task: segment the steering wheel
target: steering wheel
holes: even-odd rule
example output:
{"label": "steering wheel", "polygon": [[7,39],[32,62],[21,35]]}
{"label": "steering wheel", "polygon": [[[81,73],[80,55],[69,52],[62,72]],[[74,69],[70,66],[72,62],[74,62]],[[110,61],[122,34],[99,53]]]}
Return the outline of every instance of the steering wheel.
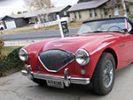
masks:
{"label": "steering wheel", "polygon": [[[107,31],[112,31],[112,28],[113,30],[113,31],[117,31],[124,32],[124,31],[121,27],[117,26],[113,26],[109,27]],[[118,28],[118,30],[115,29],[115,30],[113,28]]]}

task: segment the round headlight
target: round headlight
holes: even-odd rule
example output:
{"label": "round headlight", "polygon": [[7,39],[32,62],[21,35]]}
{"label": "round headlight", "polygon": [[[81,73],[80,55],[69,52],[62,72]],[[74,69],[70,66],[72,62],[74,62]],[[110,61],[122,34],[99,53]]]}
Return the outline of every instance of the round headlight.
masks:
{"label": "round headlight", "polygon": [[29,60],[28,59],[28,54],[26,50],[24,49],[20,49],[19,54],[19,56],[20,60],[25,61]]}
{"label": "round headlight", "polygon": [[76,55],[76,62],[82,66],[87,65],[89,63],[90,59],[89,54],[86,50],[82,49],[78,49],[80,50],[77,50]]}

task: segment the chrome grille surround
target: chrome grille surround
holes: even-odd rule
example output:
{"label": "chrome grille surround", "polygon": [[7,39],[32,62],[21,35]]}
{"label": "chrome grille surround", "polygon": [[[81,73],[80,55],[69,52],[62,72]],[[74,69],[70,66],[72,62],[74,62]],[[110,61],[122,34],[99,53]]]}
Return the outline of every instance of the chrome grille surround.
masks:
{"label": "chrome grille surround", "polygon": [[[43,52],[38,55],[38,58],[40,62],[47,71],[52,72],[57,72],[62,69],[75,60],[75,55],[72,53],[68,51],[56,49],[51,49],[53,50],[48,50]],[[47,60],[44,60],[45,59]]]}

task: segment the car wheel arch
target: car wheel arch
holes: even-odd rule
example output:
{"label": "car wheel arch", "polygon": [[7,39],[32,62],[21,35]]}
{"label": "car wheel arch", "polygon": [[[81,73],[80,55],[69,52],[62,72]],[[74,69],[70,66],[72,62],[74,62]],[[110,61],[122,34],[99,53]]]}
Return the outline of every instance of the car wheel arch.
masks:
{"label": "car wheel arch", "polygon": [[[117,69],[118,63],[118,58],[116,53],[114,49],[110,48],[106,48],[101,52],[101,56],[100,56],[95,68],[94,69],[91,79],[91,84],[94,76],[94,73],[96,69],[98,63],[101,58],[103,53],[111,53],[113,56],[115,60],[116,64],[116,68],[114,69]],[[92,84],[91,85],[92,87]]]}
{"label": "car wheel arch", "polygon": [[118,67],[118,58],[116,53],[115,50],[109,47],[104,49],[100,52],[100,55],[98,59],[98,62],[97,62],[95,67],[92,73],[91,81],[92,81],[94,73],[96,69],[97,65],[101,58],[104,53],[108,53],[112,54],[115,60],[116,65],[115,69],[119,68]]}
{"label": "car wheel arch", "polygon": [[[96,63],[96,67],[97,65],[103,54],[103,53],[108,52],[106,53],[111,53],[113,56],[115,60],[116,66],[115,70],[116,68],[117,70],[118,62],[118,58],[116,53],[115,50],[109,47],[107,48],[106,48],[102,50],[98,59],[98,62]],[[94,73],[94,72],[96,68],[95,66],[93,73]]]}
{"label": "car wheel arch", "polygon": [[[102,54],[106,52],[109,53],[111,53],[113,56],[115,60],[116,65],[116,69],[117,69],[118,63],[118,58],[116,53],[115,50],[114,50],[111,48],[106,48],[102,53]],[[100,58],[101,58],[101,57],[100,56]]]}

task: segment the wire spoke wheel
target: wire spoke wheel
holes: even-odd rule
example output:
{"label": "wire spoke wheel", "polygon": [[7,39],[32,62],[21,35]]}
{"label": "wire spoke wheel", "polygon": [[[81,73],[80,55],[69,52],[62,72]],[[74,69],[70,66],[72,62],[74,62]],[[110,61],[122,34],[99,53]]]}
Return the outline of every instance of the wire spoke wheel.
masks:
{"label": "wire spoke wheel", "polygon": [[93,82],[92,80],[93,84],[93,89],[96,94],[101,95],[105,95],[109,93],[110,93],[113,88],[114,82],[115,76],[114,78],[115,74],[115,69],[116,63],[113,55],[107,52],[103,53],[99,61],[95,70],[95,72],[93,78]]}
{"label": "wire spoke wheel", "polygon": [[105,64],[105,67],[103,71],[103,83],[106,88],[110,87],[111,83],[112,85],[113,79],[113,65],[111,61],[112,60],[107,60]]}

